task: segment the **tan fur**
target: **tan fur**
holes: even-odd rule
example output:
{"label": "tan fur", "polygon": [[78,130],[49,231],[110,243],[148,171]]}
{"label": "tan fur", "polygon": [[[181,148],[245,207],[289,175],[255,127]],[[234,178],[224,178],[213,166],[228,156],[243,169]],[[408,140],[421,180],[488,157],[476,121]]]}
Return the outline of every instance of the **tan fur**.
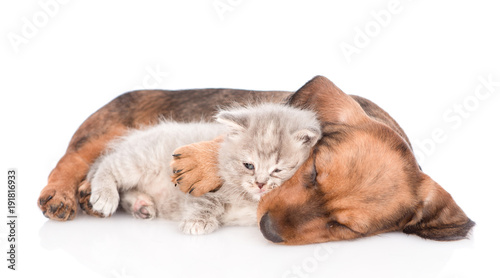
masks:
{"label": "tan fur", "polygon": [[[196,143],[181,147],[174,151],[174,158],[171,163],[171,168],[173,169],[172,182],[178,185],[179,189],[194,196],[200,196],[210,191],[215,190],[223,184],[223,182],[219,176],[213,174],[214,168],[217,173],[218,152],[220,145],[224,140],[224,135],[214,139],[215,140]],[[182,179],[182,184],[177,180]],[[191,170],[195,170],[191,174]]]}

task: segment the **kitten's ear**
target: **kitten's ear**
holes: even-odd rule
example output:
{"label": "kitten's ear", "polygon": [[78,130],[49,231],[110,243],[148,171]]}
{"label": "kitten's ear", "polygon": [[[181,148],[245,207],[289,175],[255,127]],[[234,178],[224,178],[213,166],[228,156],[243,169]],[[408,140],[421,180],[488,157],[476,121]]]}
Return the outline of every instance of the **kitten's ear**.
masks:
{"label": "kitten's ear", "polygon": [[315,145],[320,138],[321,132],[318,128],[313,127],[309,127],[309,128],[299,130],[293,133],[293,138],[300,143],[308,147],[311,147]]}
{"label": "kitten's ear", "polygon": [[230,128],[232,133],[238,133],[243,131],[247,129],[249,122],[249,120],[247,116],[243,113],[231,112],[226,111],[222,111],[215,117],[216,121],[229,127]]}

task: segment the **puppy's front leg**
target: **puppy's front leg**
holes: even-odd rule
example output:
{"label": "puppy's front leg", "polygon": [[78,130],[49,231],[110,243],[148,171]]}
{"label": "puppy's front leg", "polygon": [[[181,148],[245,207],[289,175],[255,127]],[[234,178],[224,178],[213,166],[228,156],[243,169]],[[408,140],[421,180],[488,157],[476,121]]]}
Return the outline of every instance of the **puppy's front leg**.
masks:
{"label": "puppy's front leg", "polygon": [[223,183],[218,174],[218,153],[220,146],[224,139],[224,136],[219,136],[213,140],[195,143],[177,148],[173,154],[173,159],[170,164],[173,171],[172,182],[177,185],[180,190],[193,196],[200,196],[212,191],[217,190]]}

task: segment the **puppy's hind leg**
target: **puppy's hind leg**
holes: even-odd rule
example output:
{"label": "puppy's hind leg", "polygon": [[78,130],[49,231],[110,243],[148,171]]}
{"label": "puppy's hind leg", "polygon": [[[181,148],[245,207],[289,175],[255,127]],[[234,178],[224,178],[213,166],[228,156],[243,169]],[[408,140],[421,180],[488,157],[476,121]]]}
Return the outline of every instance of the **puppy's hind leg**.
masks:
{"label": "puppy's hind leg", "polygon": [[127,212],[132,214],[135,218],[144,219],[154,219],[157,215],[156,211],[156,207],[153,200],[151,196],[147,194],[134,189],[121,193],[120,198],[120,204],[123,209]]}
{"label": "puppy's hind leg", "polygon": [[85,180],[80,183],[78,190],[79,194],[78,195],[78,199],[81,209],[87,214],[92,216],[103,217],[105,216],[103,214],[93,210],[92,204],[90,203],[91,189],[91,185],[87,178]]}

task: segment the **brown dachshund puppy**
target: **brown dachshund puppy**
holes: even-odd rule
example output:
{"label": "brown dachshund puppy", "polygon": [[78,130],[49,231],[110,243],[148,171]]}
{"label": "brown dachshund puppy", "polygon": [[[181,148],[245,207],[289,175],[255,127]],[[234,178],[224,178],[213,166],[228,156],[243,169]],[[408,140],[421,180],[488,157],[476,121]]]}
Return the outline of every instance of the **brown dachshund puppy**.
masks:
{"label": "brown dachshund puppy", "polygon": [[[261,232],[271,242],[287,244],[303,244],[359,238],[392,231],[401,231],[434,240],[457,240],[465,238],[474,224],[464,213],[445,190],[420,170],[411,149],[408,139],[394,120],[378,106],[362,98],[346,95],[325,77],[316,77],[289,98],[289,105],[312,108],[317,112],[322,125],[323,138],[319,141],[308,160],[303,164],[292,178],[263,197],[259,205],[258,216]],[[183,171],[174,175],[174,180],[183,177],[180,187],[183,191],[190,191],[193,183],[203,177],[211,177],[207,182],[196,182],[202,189],[197,191],[197,196],[215,188],[221,183],[213,181],[218,169],[212,169],[202,161],[214,161],[215,152],[207,152],[202,148],[215,149],[220,140],[181,147],[175,151],[177,157],[172,166]]]}

